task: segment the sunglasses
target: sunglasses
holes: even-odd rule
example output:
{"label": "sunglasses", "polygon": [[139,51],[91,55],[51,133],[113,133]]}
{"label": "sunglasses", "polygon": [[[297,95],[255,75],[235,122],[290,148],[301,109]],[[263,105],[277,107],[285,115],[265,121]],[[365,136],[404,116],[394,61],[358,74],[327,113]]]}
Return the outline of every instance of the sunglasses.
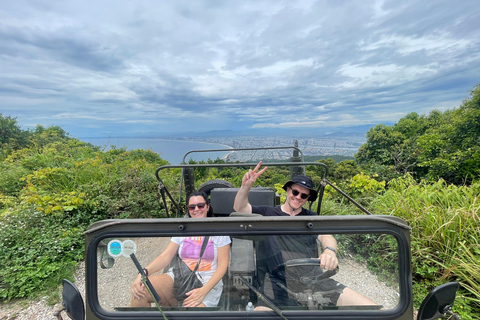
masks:
{"label": "sunglasses", "polygon": [[198,207],[198,209],[203,209],[206,205],[206,203],[200,203],[196,204],[191,204],[187,205],[188,210],[192,211],[196,208],[194,207]]}
{"label": "sunglasses", "polygon": [[309,196],[309,194],[302,193],[295,189],[291,188],[293,196],[299,196],[297,195],[301,194],[301,198],[303,199],[307,199]]}

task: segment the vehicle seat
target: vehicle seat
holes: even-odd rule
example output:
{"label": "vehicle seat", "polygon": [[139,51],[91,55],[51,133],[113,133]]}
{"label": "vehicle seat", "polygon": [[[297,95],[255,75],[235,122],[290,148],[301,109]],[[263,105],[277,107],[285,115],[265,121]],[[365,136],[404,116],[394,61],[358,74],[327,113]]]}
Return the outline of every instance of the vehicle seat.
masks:
{"label": "vehicle seat", "polygon": [[[216,188],[211,191],[210,195],[210,199],[213,210],[214,216],[226,217],[230,215],[234,211],[233,206],[235,197],[239,189],[240,188]],[[253,205],[267,205],[272,206],[279,205],[280,201],[280,197],[273,189],[267,188],[251,188],[249,195],[249,203]]]}
{"label": "vehicle seat", "polygon": [[[242,279],[257,288],[263,284],[262,280],[259,284],[259,278],[263,278],[265,268],[261,266],[264,262],[258,255],[257,248],[259,241],[264,240],[255,236],[253,237],[232,237],[231,252],[231,257],[227,273],[228,275],[228,280],[224,281],[224,286],[225,299],[228,303],[227,309],[236,310],[243,310],[249,300],[256,304],[257,297],[242,280]],[[226,217],[235,212],[233,208],[235,197],[240,188],[214,188],[210,194],[210,199],[214,215],[218,217]],[[280,196],[276,193],[274,189],[266,188],[251,188],[249,195],[249,203],[253,205],[265,205],[272,206],[279,205],[280,201]],[[235,216],[254,216],[253,214],[239,213]],[[261,277],[257,276],[260,269]]]}

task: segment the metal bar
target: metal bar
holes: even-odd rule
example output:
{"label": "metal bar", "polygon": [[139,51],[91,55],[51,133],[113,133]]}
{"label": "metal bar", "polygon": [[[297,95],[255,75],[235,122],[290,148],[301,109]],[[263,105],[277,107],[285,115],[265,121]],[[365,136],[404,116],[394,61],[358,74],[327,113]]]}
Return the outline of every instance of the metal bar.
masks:
{"label": "metal bar", "polygon": [[348,199],[350,201],[362,211],[367,214],[370,215],[374,215],[370,212],[365,208],[354,200],[344,192],[340,189],[335,186],[326,179],[324,179],[324,181],[338,192]]}
{"label": "metal bar", "polygon": [[130,256],[141,276],[141,280],[144,285],[154,301],[157,307],[161,313],[164,319],[164,320],[168,320],[160,306],[160,298],[158,294],[145,273],[134,253],[131,253]]}
{"label": "metal bar", "polygon": [[220,149],[200,150],[192,150],[186,153],[182,159],[182,163],[185,163],[185,160],[188,155],[192,153],[209,152],[220,152],[229,151],[233,152],[238,151],[261,150],[269,150],[290,149],[294,149],[300,152],[302,161],[303,163],[304,157],[303,152],[297,147],[285,146],[283,147],[267,147],[247,148],[236,148]]}
{"label": "metal bar", "polygon": [[[156,178],[160,181],[159,174],[160,171],[165,169],[182,168],[210,168],[215,167],[219,168],[232,167],[249,167],[254,166],[257,164],[249,163],[229,163],[217,164],[211,163],[213,164],[191,164],[169,165],[165,165],[157,168],[155,174]],[[328,166],[323,163],[319,162],[289,162],[277,163],[271,162],[273,163],[265,163],[265,166],[273,167],[282,166],[310,166],[308,165],[317,166],[321,166],[326,170],[322,178],[324,180],[328,175]]]}

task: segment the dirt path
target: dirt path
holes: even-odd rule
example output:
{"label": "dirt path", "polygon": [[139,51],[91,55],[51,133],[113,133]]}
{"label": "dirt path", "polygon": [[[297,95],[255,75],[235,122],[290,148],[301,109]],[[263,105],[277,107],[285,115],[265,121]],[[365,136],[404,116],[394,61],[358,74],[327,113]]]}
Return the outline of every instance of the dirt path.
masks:
{"label": "dirt path", "polygon": [[377,276],[371,273],[364,264],[361,264],[351,259],[341,259],[339,263],[339,272],[333,278],[347,286],[368,297],[376,303],[383,306],[386,309],[394,308],[398,303],[399,298],[398,291],[393,289],[377,279]]}

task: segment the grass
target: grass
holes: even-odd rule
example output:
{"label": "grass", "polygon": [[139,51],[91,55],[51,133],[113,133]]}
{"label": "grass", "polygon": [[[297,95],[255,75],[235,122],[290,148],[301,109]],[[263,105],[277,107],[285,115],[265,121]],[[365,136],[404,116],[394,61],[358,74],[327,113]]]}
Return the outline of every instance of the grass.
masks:
{"label": "grass", "polygon": [[468,186],[460,186],[448,185],[442,180],[432,184],[424,182],[416,183],[408,176],[390,181],[388,190],[381,196],[375,199],[372,205],[375,211],[383,212],[400,217],[409,223],[412,228],[411,238],[412,248],[413,273],[415,300],[417,307],[427,291],[442,283],[450,281],[458,281],[462,289],[463,306],[480,313],[480,201],[478,197],[480,189],[479,183]]}

